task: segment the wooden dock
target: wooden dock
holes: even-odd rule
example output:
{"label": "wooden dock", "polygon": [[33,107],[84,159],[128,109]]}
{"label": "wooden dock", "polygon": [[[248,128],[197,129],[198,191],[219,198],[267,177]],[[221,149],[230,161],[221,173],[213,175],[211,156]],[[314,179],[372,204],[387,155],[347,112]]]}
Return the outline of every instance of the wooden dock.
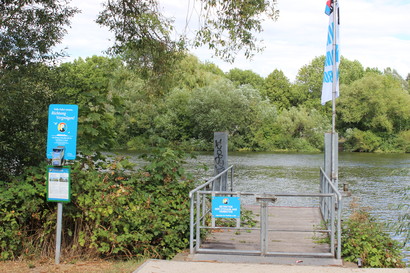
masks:
{"label": "wooden dock", "polygon": [[[276,207],[272,206],[268,208],[268,225],[269,229],[268,236],[268,251],[282,253],[313,253],[330,253],[330,246],[326,243],[320,243],[324,238],[322,233],[312,231],[321,229],[321,216],[318,208],[310,208]],[[260,250],[260,230],[249,230],[219,229],[212,232],[201,245],[201,248],[208,249],[230,249],[237,250],[256,251]],[[249,206],[242,209],[253,211],[256,223],[259,228],[259,218],[260,214],[258,206]]]}

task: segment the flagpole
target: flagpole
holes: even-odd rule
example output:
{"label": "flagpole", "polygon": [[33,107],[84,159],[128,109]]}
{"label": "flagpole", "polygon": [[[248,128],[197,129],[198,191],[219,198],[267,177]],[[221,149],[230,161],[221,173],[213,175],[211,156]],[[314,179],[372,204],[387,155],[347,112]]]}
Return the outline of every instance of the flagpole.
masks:
{"label": "flagpole", "polygon": [[331,180],[336,187],[338,186],[338,181],[336,169],[336,150],[335,152],[336,146],[339,140],[335,139],[336,133],[336,103],[337,89],[336,91],[338,81],[337,68],[337,51],[336,45],[338,41],[336,40],[338,36],[337,37],[338,26],[337,28],[338,20],[338,0],[334,0],[333,5],[334,9],[332,13],[334,26],[333,37],[333,44],[332,46],[333,54],[332,81],[332,122],[331,145]]}

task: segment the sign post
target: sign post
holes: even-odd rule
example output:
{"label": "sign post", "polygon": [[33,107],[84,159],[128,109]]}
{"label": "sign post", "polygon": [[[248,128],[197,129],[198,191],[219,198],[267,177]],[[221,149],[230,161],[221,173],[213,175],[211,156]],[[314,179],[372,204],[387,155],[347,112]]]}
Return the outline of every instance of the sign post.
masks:
{"label": "sign post", "polygon": [[47,158],[51,159],[52,165],[47,168],[47,201],[52,202],[57,202],[56,248],[55,259],[55,264],[60,264],[61,242],[62,222],[63,202],[70,202],[70,167],[63,167],[65,160],[74,160],[76,156],[77,125],[78,123],[78,105],[73,105],[53,104],[49,106],[48,125],[47,147],[46,154]]}
{"label": "sign post", "polygon": [[[228,168],[228,132],[214,132],[214,165],[215,175],[216,175],[224,171]],[[228,187],[227,186],[228,177],[227,174],[223,174],[219,180],[214,182],[213,189],[215,191],[227,191]]]}

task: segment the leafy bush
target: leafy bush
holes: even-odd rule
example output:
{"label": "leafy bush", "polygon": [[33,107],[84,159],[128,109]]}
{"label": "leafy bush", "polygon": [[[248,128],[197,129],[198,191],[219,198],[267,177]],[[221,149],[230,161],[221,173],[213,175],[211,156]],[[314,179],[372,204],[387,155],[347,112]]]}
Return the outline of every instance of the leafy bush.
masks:
{"label": "leafy bush", "polygon": [[[181,167],[182,161],[182,153],[167,149],[159,149],[153,154],[145,157],[149,163],[139,171],[133,171],[128,161],[120,158],[111,162],[96,161],[89,157],[85,157],[73,164],[71,173],[72,189],[71,203],[64,204],[63,221],[62,248],[64,256],[115,257],[148,256],[158,258],[169,258],[189,245],[189,205],[188,194],[193,181],[188,179]],[[11,259],[24,255],[45,255],[52,256],[54,252],[55,223],[56,219],[56,203],[46,202],[45,175],[46,165],[26,171],[24,176],[18,177],[10,184],[2,184],[0,190],[0,247],[2,260]]]}
{"label": "leafy bush", "polygon": [[284,110],[278,115],[276,128],[280,128],[279,133],[276,137],[276,145],[278,149],[285,149],[301,151],[316,151],[322,149],[324,144],[324,140],[323,136],[326,131],[330,129],[330,124],[326,117],[322,116],[319,112],[314,109],[310,110],[302,106],[303,107],[293,107],[288,110]]}
{"label": "leafy bush", "polygon": [[404,263],[400,260],[402,259],[399,243],[391,238],[384,230],[384,226],[376,221],[369,213],[362,208],[355,209],[348,220],[344,222],[342,230],[342,256],[346,261],[355,262],[360,258],[364,267],[391,268],[404,267]]}
{"label": "leafy bush", "polygon": [[410,130],[406,130],[408,131],[403,131],[398,134],[398,145],[402,150],[403,151],[407,153],[410,153]]}
{"label": "leafy bush", "polygon": [[355,129],[347,129],[345,134],[346,138],[345,147],[344,145],[345,150],[353,152],[374,152],[379,148],[382,143],[382,139],[372,132],[370,131],[362,131],[358,129],[354,128]]}

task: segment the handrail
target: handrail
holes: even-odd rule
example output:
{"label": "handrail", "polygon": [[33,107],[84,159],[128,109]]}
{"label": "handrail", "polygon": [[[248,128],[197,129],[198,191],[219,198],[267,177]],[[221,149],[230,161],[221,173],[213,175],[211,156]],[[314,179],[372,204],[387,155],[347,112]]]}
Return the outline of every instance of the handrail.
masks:
{"label": "handrail", "polygon": [[192,198],[193,194],[197,191],[198,191],[203,188],[209,185],[210,184],[218,178],[219,178],[233,168],[233,165],[232,165],[225,170],[213,177],[208,180],[203,184],[197,187],[189,192],[189,198]]}
{"label": "handrail", "polygon": [[[335,194],[337,198],[336,204],[332,203],[332,204],[327,203],[325,200],[321,201],[320,207],[321,207],[322,216],[324,220],[328,222],[328,225],[332,225],[336,224],[337,242],[337,251],[336,256],[339,260],[341,257],[341,220],[342,200],[342,196],[338,189],[332,182],[326,174],[322,168],[320,168],[320,174],[321,178],[320,183],[321,190],[327,193],[331,192]],[[337,215],[336,220],[334,214],[329,215],[329,207],[332,210],[337,209]],[[331,189],[328,188],[329,185]]]}
{"label": "handrail", "polygon": [[321,174],[325,177],[328,182],[328,183],[331,187],[337,196],[338,197],[338,201],[341,202],[342,198],[342,196],[338,189],[335,186],[331,181],[329,177],[326,174],[322,168],[320,167]]}

